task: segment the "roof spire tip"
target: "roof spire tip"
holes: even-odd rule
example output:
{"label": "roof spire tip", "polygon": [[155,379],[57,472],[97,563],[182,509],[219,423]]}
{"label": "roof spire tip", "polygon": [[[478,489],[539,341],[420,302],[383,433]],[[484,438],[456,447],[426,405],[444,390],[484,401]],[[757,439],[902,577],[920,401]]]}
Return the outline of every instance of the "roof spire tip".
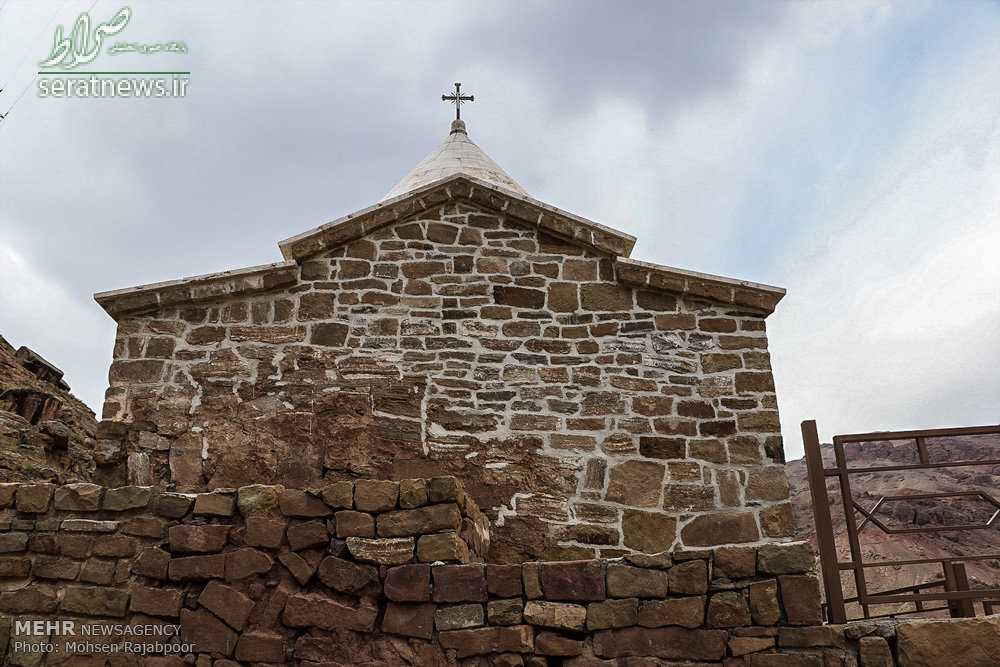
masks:
{"label": "roof spire tip", "polygon": [[466,125],[464,121],[460,120],[454,120],[451,124],[450,134],[461,133],[466,135]]}

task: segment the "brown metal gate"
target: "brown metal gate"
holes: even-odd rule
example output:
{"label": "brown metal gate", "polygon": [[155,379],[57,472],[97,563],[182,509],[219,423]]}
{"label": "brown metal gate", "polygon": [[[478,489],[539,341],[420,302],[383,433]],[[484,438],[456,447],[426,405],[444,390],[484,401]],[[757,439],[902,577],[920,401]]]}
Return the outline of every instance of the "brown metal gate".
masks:
{"label": "brown metal gate", "polygon": [[[847,435],[835,436],[833,440],[834,465],[825,468],[815,421],[803,421],[801,426],[820,557],[826,595],[826,607],[829,623],[847,622],[847,603],[858,603],[864,618],[872,618],[947,611],[953,616],[976,616],[976,601],[986,615],[1000,611],[1000,586],[970,590],[965,563],[973,561],[1000,559],[1000,534],[995,552],[943,558],[920,558],[889,560],[866,560],[859,537],[860,531],[870,526],[891,535],[909,533],[940,533],[948,531],[986,530],[1000,533],[1000,501],[996,497],[1000,492],[963,491],[946,493],[884,495],[867,508],[856,495],[851,483],[851,475],[955,467],[1000,465],[1000,446],[992,447],[987,458],[968,461],[932,460],[928,448],[928,440],[938,443],[957,437],[1000,434],[1000,425],[993,426]],[[885,503],[893,501],[975,496],[996,508],[988,520],[975,524],[902,528],[889,526],[875,514]],[[911,567],[924,564],[939,564],[943,576],[940,580],[892,590],[870,591],[866,572],[873,567]],[[844,446],[855,442],[862,452],[866,444],[896,443],[910,440],[914,449],[912,463],[875,466],[849,465]],[[836,545],[827,479],[833,477],[842,499],[849,555],[842,559]],[[871,605],[913,605],[914,609],[873,615]],[[852,575],[857,595],[846,597],[841,574],[845,571]]]}

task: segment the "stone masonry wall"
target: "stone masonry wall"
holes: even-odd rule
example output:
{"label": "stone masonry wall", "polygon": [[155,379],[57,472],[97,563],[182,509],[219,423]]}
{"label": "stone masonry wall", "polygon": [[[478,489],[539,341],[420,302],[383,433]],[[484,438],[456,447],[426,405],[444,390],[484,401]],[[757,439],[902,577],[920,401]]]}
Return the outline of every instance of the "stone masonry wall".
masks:
{"label": "stone masonry wall", "polygon": [[615,258],[558,238],[516,218],[464,201],[451,201],[299,262],[271,282],[282,286],[229,298],[230,287],[218,288],[218,299],[184,306],[165,293],[157,306],[121,314],[97,454],[104,483],[157,485],[179,491],[200,491],[259,482],[301,488],[358,476],[389,479],[442,475],[457,475],[494,524],[492,561],[580,558],[732,543],[757,544],[793,535],[777,409],[762,312],[627,283]]}
{"label": "stone masonry wall", "polygon": [[[426,480],[338,482],[314,493],[260,485],[202,494],[179,494],[138,487],[104,488],[94,485],[0,485],[0,651],[5,665],[129,665],[234,667],[239,664],[477,666],[643,667],[649,665],[853,666],[880,667],[931,665],[946,651],[965,667],[986,666],[998,650],[1000,616],[953,624],[917,623],[896,627],[873,624],[823,626],[814,554],[807,542],[726,547],[612,559],[483,565],[486,529],[482,515],[452,477]],[[108,635],[84,635],[84,629],[115,626]],[[147,657],[136,653],[138,643],[154,646]]]}

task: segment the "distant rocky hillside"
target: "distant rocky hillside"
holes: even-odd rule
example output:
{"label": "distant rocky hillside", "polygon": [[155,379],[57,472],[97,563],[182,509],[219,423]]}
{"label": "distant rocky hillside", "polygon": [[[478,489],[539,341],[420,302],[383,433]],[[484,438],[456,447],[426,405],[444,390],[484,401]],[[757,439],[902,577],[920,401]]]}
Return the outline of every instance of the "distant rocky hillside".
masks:
{"label": "distant rocky hillside", "polygon": [[[869,510],[883,496],[908,494],[982,491],[1000,500],[1000,465],[856,474],[850,476],[854,495]],[[999,523],[988,529],[917,534],[886,534],[871,523],[860,532],[859,539],[867,560],[893,560],[1000,553],[1000,527]],[[986,523],[998,508],[979,497],[906,500],[884,503],[874,515],[889,527],[922,527]],[[986,435],[951,439],[927,440],[931,462],[992,459],[1000,459],[1000,435]],[[804,458],[786,464],[791,492],[797,537],[817,545],[813,513]],[[849,467],[918,463],[915,445],[874,442],[850,447],[845,450]],[[941,568],[932,566],[898,566],[871,569],[868,590],[885,590],[941,579]],[[1000,559],[967,563],[967,570],[972,588],[1000,587]],[[828,481],[837,546],[842,558],[849,553],[841,498],[833,480]],[[833,447],[822,445],[828,468],[833,464]],[[853,596],[852,581],[848,588]]]}
{"label": "distant rocky hillside", "polygon": [[92,454],[97,423],[94,413],[82,402],[71,394],[60,370],[28,348],[22,347],[16,350],[0,335],[0,482],[23,481],[52,481],[57,482],[90,480],[94,467]]}

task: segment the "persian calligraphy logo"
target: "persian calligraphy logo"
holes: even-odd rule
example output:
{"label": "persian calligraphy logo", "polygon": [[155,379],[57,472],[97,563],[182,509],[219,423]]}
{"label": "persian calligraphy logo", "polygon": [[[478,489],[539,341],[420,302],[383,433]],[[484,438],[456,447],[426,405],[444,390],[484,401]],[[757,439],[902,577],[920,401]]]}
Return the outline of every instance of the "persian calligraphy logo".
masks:
{"label": "persian calligraphy logo", "polygon": [[[132,9],[126,6],[121,8],[106,22],[94,24],[88,12],[81,12],[67,35],[62,25],[57,26],[49,56],[39,63],[38,96],[46,97],[184,97],[189,80],[187,71],[126,71],[100,72],[76,70],[79,66],[91,64],[101,53],[106,39],[122,32],[132,19]],[[147,56],[160,53],[175,54],[187,54],[187,45],[181,41],[157,42],[153,44],[117,41],[105,50],[108,55],[133,53]],[[140,76],[144,78],[107,78],[110,74]],[[89,78],[75,78],[74,75],[85,75]],[[41,75],[64,75],[50,78]]]}

